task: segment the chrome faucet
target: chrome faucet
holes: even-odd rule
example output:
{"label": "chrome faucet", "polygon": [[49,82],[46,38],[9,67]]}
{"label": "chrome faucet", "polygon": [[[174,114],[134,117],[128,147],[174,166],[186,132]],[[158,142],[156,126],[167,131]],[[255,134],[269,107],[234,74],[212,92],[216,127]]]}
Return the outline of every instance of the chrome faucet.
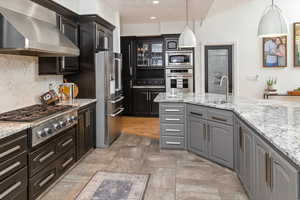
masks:
{"label": "chrome faucet", "polygon": [[226,102],[228,102],[229,90],[229,83],[228,76],[224,75],[221,77],[221,78],[219,86],[221,87],[223,84],[224,79],[226,79],[227,84],[226,85]]}

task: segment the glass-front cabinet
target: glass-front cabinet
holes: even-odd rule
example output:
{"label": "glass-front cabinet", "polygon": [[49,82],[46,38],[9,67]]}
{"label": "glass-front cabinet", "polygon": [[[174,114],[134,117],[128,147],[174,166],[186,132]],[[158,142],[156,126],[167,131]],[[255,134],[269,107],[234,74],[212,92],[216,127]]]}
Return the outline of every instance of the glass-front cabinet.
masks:
{"label": "glass-front cabinet", "polygon": [[136,47],[137,53],[137,68],[161,68],[164,66],[163,57],[163,41],[157,40],[150,41],[146,41],[140,40],[141,41],[137,41],[137,49]]}

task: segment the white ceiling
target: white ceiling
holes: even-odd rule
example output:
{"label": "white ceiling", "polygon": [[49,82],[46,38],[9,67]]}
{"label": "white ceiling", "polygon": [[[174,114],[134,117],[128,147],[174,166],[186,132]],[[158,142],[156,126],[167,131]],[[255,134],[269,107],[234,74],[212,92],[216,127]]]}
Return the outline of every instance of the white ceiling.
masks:
{"label": "white ceiling", "polygon": [[[160,3],[155,5],[152,2],[152,0],[106,0],[108,3],[120,12],[121,18],[122,23],[128,24],[135,23],[147,23],[163,21],[184,21],[186,17],[185,16],[185,0],[160,0]],[[189,0],[189,11],[191,20],[199,20],[205,16],[214,0]],[[149,19],[153,16],[158,17],[154,21]]]}

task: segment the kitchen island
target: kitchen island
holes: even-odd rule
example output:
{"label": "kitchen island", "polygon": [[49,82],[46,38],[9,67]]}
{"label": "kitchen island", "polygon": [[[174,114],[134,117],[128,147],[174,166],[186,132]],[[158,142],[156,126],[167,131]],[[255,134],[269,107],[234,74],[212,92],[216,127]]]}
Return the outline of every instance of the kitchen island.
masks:
{"label": "kitchen island", "polygon": [[249,195],[250,199],[286,199],[290,200],[299,199],[299,184],[300,158],[300,103],[293,103],[271,100],[261,100],[232,97],[229,102],[224,102],[225,96],[213,94],[197,94],[191,93],[187,94],[169,95],[165,93],[160,93],[154,100],[160,104],[161,137],[160,142],[161,148],[188,150],[222,165],[235,170]]}

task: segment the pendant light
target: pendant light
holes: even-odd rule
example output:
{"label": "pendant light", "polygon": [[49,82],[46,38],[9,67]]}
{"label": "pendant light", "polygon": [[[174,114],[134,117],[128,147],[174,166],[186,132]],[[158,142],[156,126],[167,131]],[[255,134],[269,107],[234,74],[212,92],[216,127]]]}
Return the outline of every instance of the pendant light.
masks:
{"label": "pendant light", "polygon": [[196,47],[196,38],[194,33],[191,29],[188,24],[189,19],[188,10],[188,0],[186,0],[186,24],[184,29],[179,38],[179,48],[192,48]]}
{"label": "pendant light", "polygon": [[272,4],[268,7],[266,9],[260,21],[258,29],[258,36],[261,37],[275,37],[284,36],[288,35],[288,25],[285,18],[282,14],[281,10],[278,6],[274,4],[274,0],[272,0]]}

